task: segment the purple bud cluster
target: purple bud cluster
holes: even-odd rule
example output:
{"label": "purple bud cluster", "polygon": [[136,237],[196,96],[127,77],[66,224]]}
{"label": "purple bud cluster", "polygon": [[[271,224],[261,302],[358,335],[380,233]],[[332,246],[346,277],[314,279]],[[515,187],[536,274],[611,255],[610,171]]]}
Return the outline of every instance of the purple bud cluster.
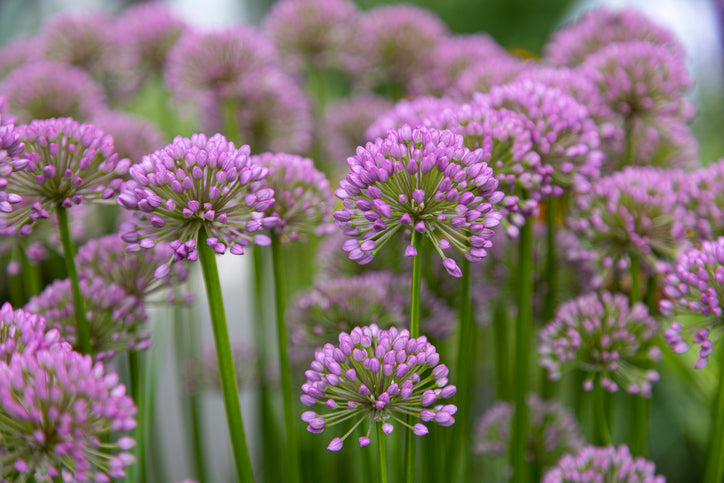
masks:
{"label": "purple bud cluster", "polygon": [[407,125],[396,131],[390,130],[385,139],[380,138],[357,149],[357,154],[347,160],[351,172],[340,183],[340,188],[334,193],[344,202],[344,209],[334,213],[336,224],[350,238],[342,245],[350,258],[361,264],[368,263],[385,244],[398,233],[413,238],[405,251],[405,256],[417,256],[415,239],[419,236],[429,240],[443,260],[443,264],[450,275],[460,277],[462,273],[454,259],[447,256],[443,251],[454,246],[471,262],[476,262],[485,257],[492,243],[493,228],[499,224],[502,217],[491,205],[503,200],[503,192],[497,191],[498,183],[490,167],[483,160],[483,150],[469,151],[463,144],[463,137],[450,132],[424,128],[412,129]]}
{"label": "purple bud cluster", "polygon": [[0,362],[9,363],[13,353],[27,354],[42,350],[63,350],[71,348],[67,344],[61,341],[58,331],[54,329],[46,330],[46,321],[42,316],[19,309],[14,311],[10,303],[5,302],[0,309]]}
{"label": "purple bud cluster", "polygon": [[[660,301],[661,314],[677,318],[665,332],[663,337],[676,353],[682,353],[688,351],[690,342],[700,346],[699,356],[695,366],[698,370],[707,366],[709,356],[713,353],[713,343],[710,337],[714,335],[718,337],[722,326],[722,300],[724,300],[724,236],[714,241],[702,241],[700,248],[694,248],[684,252],[678,258],[674,271],[666,276],[663,292],[667,298]],[[682,316],[699,316],[678,318]]]}
{"label": "purple bud cluster", "polygon": [[[102,363],[94,362],[90,355],[85,356],[69,350],[39,350],[34,353],[14,353],[9,362],[0,361],[0,431],[3,443],[0,447],[0,477],[5,481],[24,481],[35,478],[39,481],[56,480],[84,482],[105,482],[126,477],[125,467],[134,462],[134,456],[128,451],[136,445],[131,437],[123,435],[135,427],[136,408],[131,398],[125,395],[125,389],[116,373],[106,372]],[[110,440],[111,435],[121,433],[118,439]]]}
{"label": "purple bud cluster", "polygon": [[[305,373],[307,380],[302,386],[301,402],[308,407],[319,406],[324,413],[308,410],[301,415],[301,419],[308,424],[307,430],[312,433],[322,433],[327,427],[348,419],[357,418],[352,427],[342,438],[335,437],[327,448],[332,451],[340,450],[345,439],[368,418],[369,426],[365,436],[359,438],[360,447],[365,447],[371,442],[369,437],[373,424],[382,424],[383,433],[390,434],[394,429],[394,422],[404,426],[421,436],[430,432],[423,422],[433,422],[443,426],[451,426],[454,422],[453,416],[457,410],[456,405],[440,404],[439,400],[451,398],[456,392],[455,386],[448,384],[448,368],[442,364],[434,346],[423,336],[412,338],[406,329],[400,331],[393,327],[388,330],[380,330],[376,324],[365,327],[356,327],[349,332],[339,333],[339,347],[329,344],[315,353],[315,359]],[[410,426],[405,420],[407,415],[418,417],[423,421]]]}
{"label": "purple bud cluster", "polygon": [[661,357],[661,352],[652,342],[659,332],[659,324],[649,315],[647,307],[639,301],[630,307],[627,295],[603,292],[587,294],[564,303],[558,308],[554,319],[541,330],[539,345],[540,365],[547,370],[550,379],[558,380],[564,370],[579,369],[587,374],[582,388],[589,390],[593,389],[594,380],[609,392],[617,392],[620,386],[629,393],[650,397],[652,384],[660,378],[658,372],[646,368]]}
{"label": "purple bud cluster", "polygon": [[165,277],[173,260],[197,260],[196,241],[199,233],[203,228],[208,236],[206,243],[221,255],[229,249],[232,254],[241,255],[251,242],[264,246],[270,243],[269,236],[260,233],[276,226],[279,221],[277,217],[263,215],[275,202],[273,190],[263,186],[262,180],[268,175],[268,168],[252,163],[249,158],[250,149],[247,145],[237,148],[222,135],[217,134],[209,138],[204,134],[194,134],[190,138],[176,137],[173,143],[143,158],[141,162],[132,166],[129,172],[132,179],[125,184],[117,200],[126,209],[138,211],[138,222],[132,227],[126,227],[121,239],[129,243],[128,249],[132,251],[153,247],[160,241],[168,241],[173,253],[166,264],[158,265],[156,277]]}
{"label": "purple bud cluster", "polygon": [[622,445],[617,448],[613,446],[604,447],[586,446],[575,454],[566,454],[558,461],[557,465],[546,473],[541,481],[543,483],[593,483],[600,482],[623,483],[633,482],[648,483],[665,483],[665,477],[655,474],[655,464],[641,457],[633,458],[627,446]]}

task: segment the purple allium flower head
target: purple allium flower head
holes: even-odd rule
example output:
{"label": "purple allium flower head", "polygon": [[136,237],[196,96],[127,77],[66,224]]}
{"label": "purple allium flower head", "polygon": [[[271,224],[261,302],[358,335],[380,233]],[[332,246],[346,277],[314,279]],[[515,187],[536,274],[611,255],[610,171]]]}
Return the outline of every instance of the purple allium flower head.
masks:
{"label": "purple allium flower head", "polygon": [[503,199],[503,192],[497,191],[498,183],[490,167],[482,161],[484,154],[482,150],[471,151],[464,147],[462,137],[451,132],[425,128],[412,129],[407,124],[398,130],[390,130],[384,139],[380,138],[357,149],[357,154],[347,160],[351,172],[341,182],[336,194],[344,202],[344,209],[334,213],[336,224],[350,238],[343,246],[351,259],[363,264],[369,262],[374,256],[394,235],[401,233],[412,239],[405,256],[415,256],[415,239],[419,236],[430,241],[443,260],[443,265],[452,276],[458,277],[462,275],[455,261],[444,253],[445,248],[454,247],[473,263],[479,261],[487,255],[486,249],[491,247],[492,228],[499,225],[502,215],[491,206]]}
{"label": "purple allium flower head", "polygon": [[40,61],[24,65],[13,71],[0,83],[0,93],[7,96],[11,110],[21,123],[29,123],[35,119],[45,119],[59,117],[71,117],[80,121],[88,121],[95,113],[106,109],[106,99],[100,86],[82,69],[58,62]]}
{"label": "purple allium flower head", "polygon": [[[80,289],[84,300],[86,317],[89,325],[90,341],[92,353],[100,360],[112,358],[116,353],[132,350],[144,350],[150,346],[150,334],[145,330],[146,313],[141,300],[125,292],[119,285],[106,283],[100,276],[92,279],[80,279]],[[55,281],[46,287],[40,295],[32,297],[24,309],[42,315],[49,326],[59,331],[62,339],[72,345],[76,344],[76,328],[75,312],[70,279],[64,279]]]}
{"label": "purple allium flower head", "polygon": [[[225,253],[228,248],[232,254],[243,255],[243,248],[253,242],[262,245],[270,243],[269,237],[261,233],[264,229],[275,227],[279,221],[276,216],[264,216],[264,212],[274,204],[274,191],[260,183],[268,175],[268,168],[251,163],[249,156],[250,150],[248,144],[237,148],[222,135],[217,134],[209,138],[204,134],[194,134],[190,138],[176,137],[173,143],[143,158],[141,162],[132,166],[128,172],[132,179],[124,184],[118,203],[128,209],[139,211],[136,225],[124,227],[122,239],[128,243],[131,251],[154,246],[158,241],[167,241],[174,252],[166,264],[185,259],[196,260],[198,256],[195,245],[199,231],[204,228],[208,236],[206,242],[218,253]],[[157,270],[157,276],[165,276],[164,263]]]}
{"label": "purple allium flower head", "polygon": [[684,174],[686,190],[688,194],[686,198],[686,207],[695,217],[692,238],[711,240],[724,235],[724,225],[721,221],[724,217],[724,158],[723,158],[700,169]]}
{"label": "purple allium flower head", "polygon": [[[529,393],[526,399],[530,417],[526,449],[526,460],[539,468],[547,468],[553,466],[566,453],[578,451],[584,443],[575,414],[555,400],[545,401],[535,394]],[[489,408],[476,423],[474,452],[486,454],[494,458],[503,456],[507,457],[510,445],[512,422],[515,407],[509,402],[499,401]]]}
{"label": "purple allium flower head", "polygon": [[116,373],[105,371],[102,363],[93,361],[92,357],[68,350],[51,351],[43,350],[30,354],[14,354],[9,363],[0,362],[0,431],[4,437],[0,451],[0,477],[9,481],[23,481],[34,477],[40,480],[58,479],[81,482],[109,482],[126,476],[124,468],[135,460],[129,451],[136,442],[126,434],[136,426],[136,408]]}
{"label": "purple allium flower head", "polygon": [[[322,433],[326,428],[346,419],[354,419],[353,430],[369,418],[368,438],[374,423],[382,424],[385,434],[391,434],[396,423],[414,431],[416,435],[426,434],[424,423],[433,421],[441,426],[452,426],[457,408],[451,404],[441,404],[440,400],[452,397],[455,393],[455,387],[448,384],[448,368],[442,364],[434,346],[423,336],[412,339],[406,329],[399,331],[394,327],[382,331],[375,323],[365,327],[356,327],[349,332],[339,333],[339,347],[329,343],[315,353],[315,359],[305,373],[308,381],[302,385],[301,403],[311,408],[318,407],[319,412],[311,410],[303,412],[301,419],[308,424],[307,430],[313,433]],[[334,438],[327,449],[339,451],[351,430],[341,438]],[[405,420],[407,415],[420,418],[422,422],[412,427]],[[360,440],[361,447],[367,442]]]}
{"label": "purple allium flower head", "polygon": [[0,48],[0,79],[4,78],[12,71],[27,63],[32,63],[42,59],[38,37],[16,37],[3,44]]}
{"label": "purple allium flower head", "polygon": [[575,67],[582,63],[592,54],[612,44],[633,41],[644,41],[649,43],[663,46],[673,54],[681,58],[685,55],[683,47],[672,32],[656,24],[643,14],[633,9],[617,11],[601,8],[588,11],[574,21],[555,32],[550,41],[544,48],[544,53],[546,58],[556,64]]}
{"label": "purple allium flower head", "polygon": [[398,129],[406,124],[414,128],[423,125],[426,118],[437,113],[442,110],[456,106],[456,102],[448,98],[440,98],[428,96],[424,96],[409,100],[406,99],[398,101],[392,108],[378,116],[366,131],[365,136],[366,140],[372,140],[386,135],[388,130],[393,129]]}
{"label": "purple allium flower head", "polygon": [[333,229],[331,222],[331,211],[335,201],[329,182],[324,174],[316,168],[312,159],[284,153],[265,153],[250,157],[250,162],[268,168],[268,175],[263,182],[265,186],[274,190],[276,202],[265,211],[267,215],[273,215],[279,218],[279,224],[272,230],[285,242],[294,241],[306,234],[315,234],[320,235]]}
{"label": "purple allium flower head", "polygon": [[13,354],[18,353],[24,354],[42,350],[70,350],[70,345],[61,341],[59,332],[54,329],[47,330],[45,320],[42,316],[19,309],[14,311],[10,303],[5,302],[0,309],[0,363],[9,363]]}
{"label": "purple allium flower head", "polygon": [[123,111],[106,110],[95,114],[90,121],[113,137],[116,150],[120,157],[129,159],[134,163],[140,162],[143,156],[161,148],[166,144],[165,137],[154,123],[143,117]]}
{"label": "purple allium flower head", "polygon": [[542,483],[577,483],[583,481],[621,483],[637,482],[644,483],[665,483],[665,477],[655,474],[655,464],[641,457],[633,458],[627,446],[622,445],[617,448],[613,446],[604,447],[586,446],[582,448],[575,454],[565,454],[558,462],[555,467],[551,469],[543,476]]}
{"label": "purple allium flower head", "polygon": [[513,81],[527,66],[526,62],[511,55],[505,54],[476,62],[461,72],[456,79],[454,84],[450,88],[445,91],[446,95],[465,102],[469,102],[474,93],[480,92],[483,93],[489,92],[492,87]]}
{"label": "purple allium flower head", "polygon": [[120,159],[114,148],[112,138],[100,129],[90,124],[80,124],[70,118],[35,120],[27,125],[18,126],[16,130],[26,149],[21,156],[0,165],[0,191],[6,191],[12,210],[4,210],[6,216],[0,218],[0,232],[10,236],[16,233],[26,235],[30,233],[34,222],[48,217],[60,205],[66,208],[86,202],[109,199],[116,194],[130,163],[127,159]]}
{"label": "purple allium flower head", "polygon": [[652,342],[659,332],[659,324],[649,315],[647,307],[639,301],[630,307],[627,295],[603,292],[584,295],[564,303],[558,308],[554,319],[541,330],[539,345],[540,365],[548,371],[549,379],[558,380],[564,370],[578,369],[587,373],[584,387],[590,387],[593,380],[609,392],[616,392],[620,387],[630,393],[650,397],[652,384],[660,378],[655,370],[645,368],[661,357],[660,351]]}
{"label": "purple allium flower head", "polygon": [[358,23],[361,15],[355,3],[349,0],[283,0],[274,4],[264,20],[264,30],[267,36],[271,38],[282,57],[291,61],[301,70],[318,69],[352,73],[358,71],[360,59],[356,58],[355,43]]}
{"label": "purple allium flower head", "polygon": [[[211,346],[204,349],[203,353],[195,357],[186,360],[182,368],[182,375],[185,391],[189,394],[200,394],[207,390],[212,390],[221,395],[221,387],[217,356],[215,347]],[[239,391],[253,387],[257,382],[259,374],[259,361],[254,347],[242,341],[231,341],[231,347],[233,364]],[[279,379],[272,371],[278,371],[278,367],[272,366],[266,368],[268,379]]]}
{"label": "purple allium flower head", "polygon": [[698,369],[705,367],[713,350],[712,337],[716,340],[721,336],[721,328],[724,324],[722,305],[724,298],[724,236],[714,241],[702,240],[700,248],[693,248],[681,254],[678,258],[674,271],[667,275],[663,289],[666,298],[660,301],[660,311],[665,315],[676,319],[664,333],[664,338],[676,353],[687,352],[690,342],[700,346],[699,357],[695,366]]}

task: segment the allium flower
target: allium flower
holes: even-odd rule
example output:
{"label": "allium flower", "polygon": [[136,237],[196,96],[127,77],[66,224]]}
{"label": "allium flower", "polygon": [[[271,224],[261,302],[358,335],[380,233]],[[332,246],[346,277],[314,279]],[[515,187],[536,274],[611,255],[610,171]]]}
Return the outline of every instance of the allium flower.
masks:
{"label": "allium flower", "polygon": [[[320,280],[310,289],[298,295],[288,310],[286,318],[290,334],[290,340],[297,359],[303,360],[311,356],[316,348],[342,331],[348,331],[357,326],[367,323],[374,323],[382,329],[405,324],[409,318],[410,291],[411,285],[410,277],[396,274],[388,271],[375,271],[362,274],[355,277],[340,277]],[[421,291],[421,325],[425,332],[437,338],[445,338],[453,331],[455,317],[454,312],[424,286]]]}
{"label": "allium flower", "polygon": [[108,199],[115,195],[130,164],[127,159],[120,159],[114,149],[112,138],[93,125],[79,123],[70,118],[39,120],[15,128],[26,148],[22,156],[0,165],[0,190],[6,191],[12,210],[5,209],[6,215],[0,219],[0,231],[8,236],[18,233],[25,235],[30,233],[34,222],[46,218],[60,206],[67,208],[86,202]]}
{"label": "allium flower", "polygon": [[71,117],[80,121],[87,121],[96,113],[106,108],[106,99],[100,86],[82,69],[58,62],[39,61],[24,65],[11,72],[0,84],[0,92],[8,98],[11,110],[17,117],[19,122],[28,123],[35,119],[46,119],[60,117]]}
{"label": "allium flower", "polygon": [[166,144],[165,137],[154,123],[147,119],[124,111],[114,111],[108,110],[94,114],[90,122],[102,129],[113,137],[115,149],[121,158],[128,158],[134,163],[140,162],[143,156],[161,148]]}
{"label": "allium flower", "polygon": [[363,264],[369,262],[382,247],[396,234],[401,233],[412,238],[405,252],[405,256],[417,256],[415,240],[419,235],[429,240],[440,255],[446,269],[452,276],[459,277],[463,274],[454,260],[446,255],[443,251],[454,246],[471,262],[478,262],[487,255],[486,249],[491,247],[492,229],[500,223],[501,215],[491,205],[502,200],[503,192],[496,191],[498,184],[492,170],[483,160],[483,150],[470,151],[464,147],[462,137],[451,132],[424,128],[412,129],[407,125],[396,131],[390,130],[387,137],[357,148],[357,154],[347,160],[351,172],[341,182],[336,194],[344,203],[344,209],[334,213],[336,225],[352,238],[344,243],[343,248],[349,252],[349,258]]}
{"label": "allium flower", "polygon": [[628,483],[634,481],[644,483],[665,483],[665,477],[655,474],[655,464],[641,457],[633,458],[627,446],[622,445],[617,448],[613,446],[604,447],[586,446],[575,454],[566,454],[558,461],[557,465],[546,473],[541,481],[545,483],[576,483],[584,481],[604,481],[608,483]]}
{"label": "allium flower", "polygon": [[[199,394],[210,388],[220,394],[221,387],[217,354],[214,347],[207,347],[201,356],[187,360],[182,369],[184,388],[189,394]],[[258,368],[258,358],[253,346],[240,342],[232,342],[231,348],[237,383],[239,391],[253,386],[257,381],[259,373]]]}
{"label": "allium flower", "polygon": [[[145,330],[146,313],[141,300],[128,294],[119,285],[106,283],[101,277],[90,279],[80,279],[80,288],[85,304],[84,311],[88,322],[91,351],[98,360],[110,359],[118,352],[124,352],[132,350],[144,350],[150,346],[150,333]],[[40,295],[32,297],[24,309],[30,312],[34,312],[44,317],[48,325],[58,331],[63,339],[75,347],[77,326],[70,279],[64,279],[55,281],[46,287]]]}
{"label": "allium flower", "polygon": [[[5,167],[14,157],[18,157],[24,152],[24,144],[20,141],[20,136],[14,125],[15,117],[7,113],[7,105],[5,96],[0,95],[0,176],[6,176]],[[6,212],[10,207],[4,191],[5,186],[0,183],[0,212]]]}
{"label": "allium flower", "polygon": [[584,295],[564,303],[557,310],[554,320],[541,330],[539,343],[540,365],[547,370],[550,379],[558,380],[564,370],[577,369],[584,371],[587,377],[583,386],[585,390],[592,390],[594,381],[610,392],[616,392],[620,386],[629,393],[650,397],[652,384],[659,379],[659,374],[654,370],[645,367],[660,358],[661,352],[652,342],[659,333],[659,325],[649,314],[646,306],[639,302],[630,307],[627,295],[602,292]]}
{"label": "allium flower", "polygon": [[0,79],[4,78],[12,71],[25,64],[42,60],[38,37],[16,37],[9,40],[0,47]]}
{"label": "allium flower", "polygon": [[458,104],[454,101],[446,97],[441,98],[424,96],[409,100],[400,100],[387,112],[382,114],[370,125],[365,134],[366,140],[372,140],[377,138],[386,136],[388,130],[393,129],[398,129],[407,124],[413,128],[424,125],[424,121],[427,117],[447,108],[453,107]]}
{"label": "allium flower", "polygon": [[700,346],[699,357],[695,366],[698,369],[706,367],[709,357],[713,351],[713,343],[710,337],[719,338],[724,324],[722,305],[724,298],[724,237],[720,237],[715,241],[701,241],[701,247],[688,250],[679,256],[673,273],[668,274],[665,280],[664,293],[669,300],[661,300],[660,307],[662,314],[677,318],[664,333],[665,339],[675,352],[682,353],[689,349],[689,341]]}
{"label": "allium flower", "polygon": [[513,56],[505,54],[477,62],[471,65],[460,73],[451,87],[446,90],[444,94],[446,95],[465,102],[469,102],[474,93],[480,92],[483,93],[489,92],[491,88],[497,85],[505,84],[512,81],[527,67],[527,63]]}
{"label": "allium flower", "polygon": [[[154,278],[154,272],[158,265],[167,263],[169,259],[173,257],[173,251],[167,244],[159,243],[151,249],[130,253],[126,249],[126,245],[117,234],[111,234],[88,242],[78,249],[75,260],[80,278],[90,280],[99,277],[107,284],[116,283],[128,294],[144,302],[148,302],[153,295],[161,291],[167,291],[174,286],[181,285],[188,277],[188,271],[184,263],[173,263],[170,267],[170,271],[161,278]],[[172,303],[175,299],[175,294],[168,292],[166,301]]]}
{"label": "allium flower", "polygon": [[684,182],[687,193],[686,202],[686,207],[695,217],[692,238],[711,240],[724,235],[724,226],[721,222],[724,217],[724,158],[684,175],[687,179]]}
{"label": "allium flower", "polygon": [[302,387],[301,403],[309,407],[321,406],[323,413],[310,410],[304,412],[300,418],[308,424],[307,430],[312,433],[322,433],[327,427],[348,419],[356,419],[351,429],[342,437],[335,437],[327,448],[332,451],[340,451],[344,441],[357,426],[370,419],[366,435],[359,438],[360,447],[366,447],[370,442],[369,436],[373,423],[382,424],[383,433],[390,434],[394,429],[394,422],[406,426],[419,437],[430,432],[424,424],[418,423],[411,426],[404,420],[406,415],[419,416],[423,423],[433,421],[441,426],[453,425],[456,406],[439,404],[439,400],[453,397],[456,387],[448,384],[448,368],[443,364],[439,364],[440,358],[435,349],[424,336],[411,339],[407,330],[398,331],[395,327],[382,331],[374,324],[366,327],[355,327],[352,331],[339,333],[339,348],[330,343],[315,353],[315,359],[305,373],[307,381]]}
{"label": "allium flower", "polygon": [[57,330],[53,329],[47,330],[45,318],[34,313],[27,312],[21,309],[13,310],[11,304],[6,302],[0,309],[0,363],[9,363],[13,354],[27,354],[42,350],[69,350],[70,346],[60,340],[60,336]]}
{"label": "allium flower", "polygon": [[617,43],[635,41],[643,41],[657,45],[662,45],[673,54],[683,58],[684,54],[684,48],[672,32],[656,24],[643,14],[633,9],[615,11],[603,8],[588,11],[574,21],[560,29],[552,36],[551,40],[544,48],[545,57],[554,63],[571,67],[576,67],[592,54],[610,45]]}
{"label": "allium flower", "polygon": [[[0,432],[4,441],[0,448],[0,477],[9,481],[48,480],[109,482],[127,476],[124,467],[134,462],[134,457],[129,451],[136,442],[125,434],[135,427],[136,408],[131,398],[125,395],[125,390],[116,373],[106,373],[103,364],[73,351],[42,351],[32,354],[14,354],[9,363],[0,362]],[[118,439],[113,436],[122,433]]]}
{"label": "allium flower", "polygon": [[262,215],[275,203],[273,189],[263,187],[261,181],[268,173],[268,169],[250,162],[248,145],[237,148],[219,133],[209,138],[204,134],[194,134],[190,138],[176,137],[172,144],[147,156],[138,164],[131,166],[129,173],[132,179],[124,185],[117,202],[125,208],[139,211],[138,225],[126,228],[122,238],[129,243],[129,250],[153,247],[158,241],[168,241],[174,255],[156,269],[156,277],[165,277],[173,260],[197,260],[196,241],[199,233],[203,228],[208,236],[206,242],[218,253],[225,253],[228,247],[232,254],[243,255],[243,247],[252,242],[262,245],[270,244],[269,236],[257,232],[276,226],[279,218]]}
{"label": "allium flower", "polygon": [[[543,468],[554,466],[558,459],[566,453],[575,452],[583,446],[584,442],[574,413],[555,400],[545,401],[535,394],[529,393],[526,400],[529,410],[529,423],[526,450],[526,460],[538,467]],[[510,402],[499,401],[489,408],[477,422],[475,428],[475,453],[483,453],[495,457],[507,456],[510,446],[511,430],[514,407]]]}
{"label": "allium flower", "polygon": [[250,162],[264,167],[268,169],[268,175],[264,180],[264,185],[274,190],[276,202],[267,210],[267,214],[272,214],[279,218],[279,223],[273,230],[276,235],[280,236],[282,241],[293,241],[305,234],[322,234],[331,227],[331,210],[334,203],[333,193],[326,177],[321,171],[317,170],[312,159],[284,153],[265,153],[250,157]]}

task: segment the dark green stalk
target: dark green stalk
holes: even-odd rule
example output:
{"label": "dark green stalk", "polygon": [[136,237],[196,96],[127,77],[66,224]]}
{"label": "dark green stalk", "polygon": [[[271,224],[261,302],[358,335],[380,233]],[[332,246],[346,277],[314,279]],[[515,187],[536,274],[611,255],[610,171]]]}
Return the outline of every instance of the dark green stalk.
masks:
{"label": "dark green stalk", "polygon": [[514,410],[511,445],[511,465],[514,469],[512,483],[528,482],[529,470],[525,455],[528,426],[528,411],[526,401],[526,395],[528,391],[530,343],[531,339],[532,313],[532,290],[533,282],[532,278],[533,266],[532,246],[533,240],[532,223],[529,219],[520,229],[519,246],[518,288],[515,349],[515,375]]}
{"label": "dark green stalk", "polygon": [[722,351],[724,344],[720,344],[719,351],[714,353],[718,355],[720,366],[719,383],[712,409],[712,425],[710,429],[705,476],[705,483],[721,483],[724,478],[724,355]]}
{"label": "dark green stalk", "polygon": [[494,301],[492,322],[495,341],[496,373],[497,377],[496,394],[497,399],[504,400],[510,400],[510,381],[509,376],[510,360],[508,334],[508,319],[504,301],[500,300]]}
{"label": "dark green stalk", "polygon": [[388,483],[388,476],[386,460],[386,454],[384,440],[384,434],[382,430],[382,425],[379,423],[374,423],[377,428],[377,434],[379,457],[379,465],[380,483]]}
{"label": "dark green stalk", "polygon": [[546,245],[545,276],[547,292],[544,304],[543,318],[543,322],[547,324],[554,316],[558,294],[558,278],[555,247],[556,218],[557,214],[556,203],[557,199],[549,199],[546,206],[546,225],[547,229],[546,236]]}
{"label": "dark green stalk", "polygon": [[138,424],[135,430],[136,447],[135,448],[137,459],[136,469],[139,483],[145,483],[147,479],[146,454],[146,425],[148,421],[148,410],[146,402],[141,374],[141,363],[138,351],[132,350],[127,353],[129,369],[130,393],[138,408],[139,416]]}
{"label": "dark green stalk", "polygon": [[242,145],[242,140],[239,139],[240,135],[237,117],[237,105],[232,101],[225,101],[222,106],[224,126],[224,134],[227,139],[238,145]]}
{"label": "dark green stalk", "polygon": [[26,256],[24,248],[18,249],[19,255],[19,259],[21,266],[21,270],[25,295],[26,299],[38,294],[42,291],[42,286],[40,268],[36,265],[31,264]]}
{"label": "dark green stalk", "polygon": [[633,410],[634,431],[632,436],[631,447],[631,451],[634,456],[641,456],[645,457],[647,453],[648,439],[648,429],[650,417],[651,403],[651,399],[642,396],[634,395]]}
{"label": "dark green stalk", "polygon": [[284,415],[286,438],[286,448],[285,481],[292,482],[298,481],[300,472],[295,424],[296,423],[293,412],[293,402],[292,387],[287,345],[287,328],[285,322],[285,307],[286,303],[284,285],[285,281],[283,268],[284,262],[281,247],[281,241],[277,235],[271,234],[271,241],[274,280],[277,335]]}
{"label": "dark green stalk", "polygon": [[642,301],[641,288],[640,283],[641,273],[640,260],[638,256],[631,254],[630,257],[630,274],[631,278],[630,297],[630,302],[633,306],[634,303]]}
{"label": "dark green stalk", "polygon": [[254,481],[251,464],[247,447],[236,378],[228,332],[221,289],[214,251],[206,242],[207,234],[203,227],[198,234],[197,248],[206,289],[219,368],[220,379],[226,414],[238,480],[245,483]]}
{"label": "dark green stalk", "polygon": [[[418,242],[417,233],[413,231],[411,239],[411,245],[418,250],[418,254],[413,258],[411,293],[410,320],[410,337],[415,338],[419,336],[420,311],[420,295],[422,276],[422,254],[420,253],[422,244]],[[412,431],[408,429],[407,434],[405,450],[405,482],[412,483],[415,481],[415,469],[416,437]],[[410,423],[411,417],[408,417],[408,424]]]}
{"label": "dark green stalk", "polygon": [[597,377],[594,386],[594,392],[593,396],[594,412],[595,444],[602,446],[607,446],[612,444],[610,433],[608,413],[606,407],[606,403],[604,390],[600,382],[600,378]]}
{"label": "dark green stalk", "polygon": [[71,281],[77,328],[77,348],[84,354],[91,354],[90,333],[89,326],[85,316],[85,306],[83,298],[80,291],[78,276],[74,259],[75,251],[70,234],[67,210],[62,205],[57,206],[58,222],[61,239],[67,274]]}

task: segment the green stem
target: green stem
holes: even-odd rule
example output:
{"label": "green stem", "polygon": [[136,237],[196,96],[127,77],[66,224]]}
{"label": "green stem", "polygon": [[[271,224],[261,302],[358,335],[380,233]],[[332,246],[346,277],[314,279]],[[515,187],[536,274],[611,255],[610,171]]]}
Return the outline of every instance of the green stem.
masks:
{"label": "green stem", "polygon": [[721,483],[724,477],[724,355],[722,351],[724,344],[720,344],[719,353],[715,352],[719,357],[720,368],[719,383],[716,396],[712,408],[712,425],[710,430],[705,477],[704,483]]}
{"label": "green stem", "polygon": [[75,252],[74,246],[70,234],[67,209],[60,205],[57,208],[58,222],[61,239],[67,274],[71,281],[72,292],[76,318],[77,330],[77,343],[78,347],[83,354],[91,354],[90,333],[89,326],[85,316],[85,306],[83,298],[80,291],[78,276],[74,260]]}
{"label": "green stem", "polygon": [[146,427],[148,420],[148,410],[144,393],[142,389],[143,385],[141,378],[141,363],[138,351],[133,350],[128,352],[128,357],[130,388],[131,397],[135,401],[138,408],[140,417],[135,432],[136,445],[135,450],[137,458],[137,462],[136,469],[139,483],[145,483],[147,480],[146,455]]}
{"label": "green stem", "polygon": [[598,446],[607,446],[612,444],[608,420],[609,420],[606,408],[605,394],[599,377],[595,379],[594,386],[594,392],[593,396],[595,428],[595,441]]}
{"label": "green stem", "polygon": [[547,226],[546,238],[547,250],[546,248],[545,277],[547,289],[547,293],[544,304],[543,318],[543,322],[547,324],[554,316],[558,294],[558,279],[557,266],[555,252],[555,246],[556,218],[557,214],[556,203],[557,199],[549,199],[546,206],[546,228]]}
{"label": "green stem", "polygon": [[532,248],[533,237],[532,230],[532,221],[528,220],[521,228],[519,242],[518,291],[515,348],[515,375],[514,410],[511,445],[511,465],[514,470],[512,482],[528,482],[529,470],[525,456],[528,427],[528,411],[526,401],[526,395],[528,390],[530,344],[531,340],[532,310],[533,263]]}
{"label": "green stem", "polygon": [[634,395],[633,410],[634,432],[632,436],[631,451],[634,456],[642,456],[646,458],[648,442],[648,434],[651,404],[651,399],[649,398]]}
{"label": "green stem", "polygon": [[640,302],[642,300],[641,289],[640,284],[641,272],[640,260],[638,256],[634,255],[630,255],[630,272],[631,280],[630,297],[630,301],[632,305],[636,302]]}
{"label": "green stem", "polygon": [[285,294],[284,285],[285,281],[283,268],[284,264],[280,238],[272,233],[271,238],[272,256],[274,279],[277,335],[281,381],[286,437],[286,450],[285,481],[294,482],[298,480],[300,474],[298,452],[296,440],[295,421],[293,412],[292,387],[287,345],[287,328],[285,322]]}
{"label": "green stem", "polygon": [[40,293],[42,289],[41,274],[38,266],[30,263],[25,253],[24,247],[18,250],[25,295],[26,298],[29,298]]}
{"label": "green stem", "polygon": [[[415,338],[419,336],[420,309],[420,295],[422,276],[422,254],[420,253],[422,243],[418,243],[417,233],[413,231],[411,239],[411,245],[418,250],[418,254],[413,258],[411,293],[410,318],[410,337]],[[415,465],[416,443],[416,437],[412,431],[408,430],[406,434],[405,457],[405,482],[412,483],[415,481]],[[411,415],[408,419],[408,425],[411,420]]]}
{"label": "green stem", "polygon": [[495,300],[493,308],[493,318],[492,322],[495,341],[495,353],[497,382],[496,389],[496,397],[500,400],[510,400],[510,381],[508,375],[510,364],[510,357],[508,343],[508,319],[505,304],[502,300]]}
{"label": "green stem", "polygon": [[382,424],[378,423],[374,423],[377,428],[378,449],[379,453],[379,465],[380,483],[388,483],[388,476],[386,460],[386,453],[384,441],[384,434],[382,430]]}
{"label": "green stem", "polygon": [[649,314],[653,316],[658,315],[658,311],[657,292],[658,285],[656,275],[647,277],[646,291],[645,302],[649,309]]}
{"label": "green stem", "polygon": [[225,101],[222,106],[224,127],[224,132],[225,136],[228,140],[240,145],[241,143],[239,128],[237,117],[237,111],[238,111],[236,103],[232,101]]}
{"label": "green stem", "polygon": [[229,338],[219,276],[215,258],[216,252],[206,243],[207,233],[203,227],[198,234],[197,249],[206,288],[212,327],[214,337],[225,409],[238,480],[245,483],[254,481],[250,459],[246,443],[244,427],[232,354]]}

